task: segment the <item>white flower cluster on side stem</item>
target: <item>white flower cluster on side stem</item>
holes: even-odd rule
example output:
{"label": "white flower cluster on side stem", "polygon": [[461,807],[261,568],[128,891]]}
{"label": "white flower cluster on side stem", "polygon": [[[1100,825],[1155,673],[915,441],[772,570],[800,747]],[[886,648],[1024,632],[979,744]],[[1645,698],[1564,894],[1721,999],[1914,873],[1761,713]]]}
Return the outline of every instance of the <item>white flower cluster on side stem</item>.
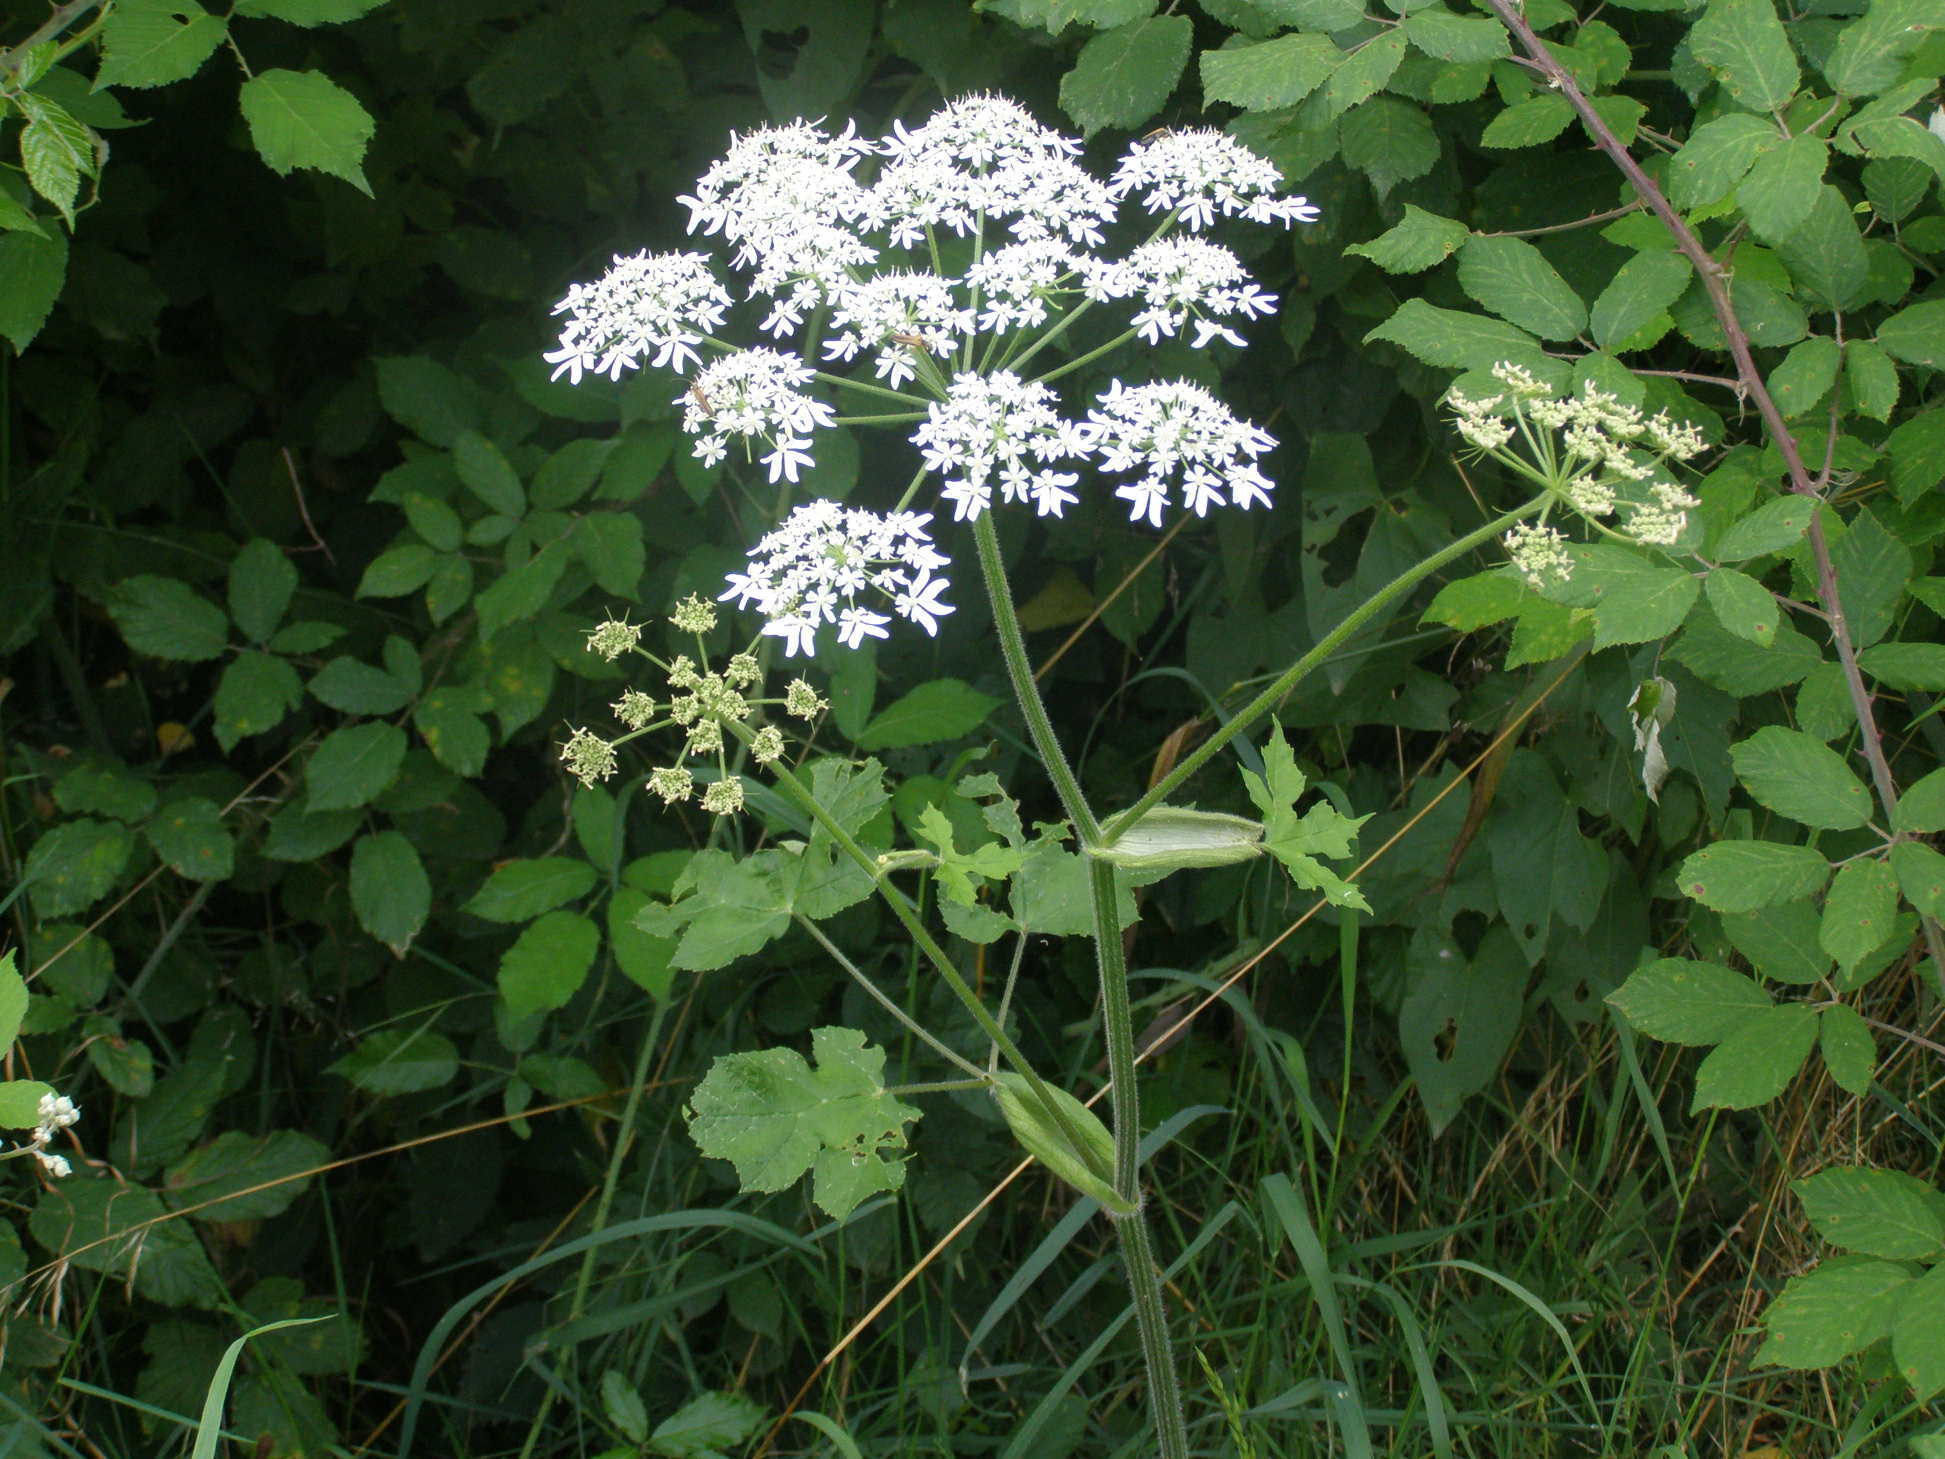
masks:
{"label": "white flower cluster on side stem", "polygon": [[69,1098],[50,1093],[40,1096],[36,1113],[37,1123],[27,1145],[22,1148],[32,1154],[46,1173],[56,1178],[71,1175],[71,1166],[67,1158],[49,1152],[48,1147],[59,1132],[74,1125],[80,1119],[80,1112]]}
{"label": "white flower cluster on side stem", "polygon": [[[1650,417],[1587,382],[1577,395],[1559,396],[1525,368],[1503,361],[1492,370],[1503,391],[1485,398],[1470,398],[1455,390],[1445,399],[1458,433],[1481,454],[1497,459],[1520,475],[1548,488],[1559,502],[1609,534],[1649,546],[1672,547],[1678,543],[1699,500],[1665,475],[1668,461],[1687,462],[1706,448],[1700,430],[1662,414]],[[1564,536],[1544,523],[1518,526],[1505,539],[1515,567],[1535,587],[1566,580],[1573,567]],[[1604,520],[1618,517],[1618,527],[1605,527]]]}

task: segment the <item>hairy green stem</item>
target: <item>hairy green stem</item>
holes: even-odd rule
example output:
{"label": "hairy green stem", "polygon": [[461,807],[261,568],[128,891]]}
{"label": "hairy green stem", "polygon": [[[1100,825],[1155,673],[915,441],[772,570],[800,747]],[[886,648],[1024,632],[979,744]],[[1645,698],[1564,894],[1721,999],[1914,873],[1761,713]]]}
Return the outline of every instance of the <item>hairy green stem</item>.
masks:
{"label": "hairy green stem", "polygon": [[1395,578],[1359,606],[1142,797],[1127,812],[1117,818],[1113,830],[1102,839],[1109,845],[1196,773],[1223,748],[1278,704],[1297,684],[1367,625],[1377,614],[1438,569],[1497,538],[1515,524],[1543,508],[1552,498],[1550,493],[1539,496],[1448,545]]}
{"label": "hairy green stem", "polygon": [[1061,748],[1035,684],[1001,556],[991,510],[980,513],[974,522],[974,533],[1000,646],[1019,706],[1034,744],[1054,784],[1055,790],[1084,847],[1093,845],[1100,838],[1100,827]]}
{"label": "hairy green stem", "polygon": [[[985,1072],[951,1048],[926,1029],[892,998],[877,987],[822,931],[813,920],[801,914],[793,914],[793,920],[815,940],[866,993],[905,1028],[948,1062],[970,1076],[978,1085],[987,1083]],[[965,1087],[956,1081],[947,1087]]]}
{"label": "hairy green stem", "polygon": [[[1128,977],[1117,907],[1116,873],[1112,864],[1090,859],[1094,943],[1101,988],[1104,1040],[1108,1053],[1114,1153],[1113,1186],[1134,1214],[1113,1220],[1128,1276],[1149,1385],[1150,1407],[1163,1459],[1187,1459],[1188,1449],[1178,1375],[1170,1352],[1165,1311],[1145,1222],[1141,1213],[1138,1162],[1140,1114]],[[1101,829],[1059,744],[1033,674],[1004,569],[991,511],[975,519],[975,538],[1003,658],[1027,729],[1085,848],[1096,844]]]}

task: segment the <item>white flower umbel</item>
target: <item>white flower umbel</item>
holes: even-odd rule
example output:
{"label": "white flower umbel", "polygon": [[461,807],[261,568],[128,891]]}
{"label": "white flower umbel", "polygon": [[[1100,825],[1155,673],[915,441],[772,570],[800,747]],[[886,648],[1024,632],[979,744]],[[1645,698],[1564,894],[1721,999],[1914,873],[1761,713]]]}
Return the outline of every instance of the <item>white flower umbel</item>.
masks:
{"label": "white flower umbel", "polygon": [[74,1125],[80,1119],[80,1112],[69,1098],[50,1093],[40,1096],[36,1113],[37,1123],[28,1144],[20,1148],[33,1155],[46,1173],[59,1179],[72,1173],[70,1163],[63,1157],[49,1152],[48,1147],[58,1133]]}
{"label": "white flower umbel", "polygon": [[815,375],[797,359],[768,349],[754,349],[727,356],[704,370],[676,403],[685,406],[683,430],[699,436],[693,453],[707,465],[714,465],[725,457],[730,436],[768,442],[773,449],[762,458],[771,480],[797,482],[799,470],[813,461],[807,449],[811,431],[834,423],[834,408],[802,393]]}
{"label": "white flower umbel", "polygon": [[848,128],[837,136],[801,119],[787,126],[763,128],[732,137],[730,150],[700,178],[694,194],[677,198],[691,210],[690,232],[719,234],[736,247],[734,266],[753,270],[752,292],[768,293],[791,279],[810,279],[828,290],[877,257],[852,224],[864,211],[865,193],[851,171],[874,148]]}
{"label": "white flower umbel", "polygon": [[1553,583],[1564,582],[1571,573],[1572,563],[1564,536],[1552,527],[1522,523],[1511,529],[1504,539],[1513,564],[1530,586],[1538,589]]}
{"label": "white flower umbel", "polygon": [[1236,416],[1204,389],[1184,381],[1127,386],[1117,380],[1089,414],[1102,471],[1116,474],[1141,473],[1137,481],[1118,487],[1115,494],[1131,503],[1131,518],[1160,528],[1164,509],[1172,503],[1171,486],[1180,484],[1183,504],[1200,517],[1212,506],[1229,504],[1245,509],[1271,500],[1272,484],[1255,465],[1255,459],[1277,443],[1267,432]]}
{"label": "white flower umbel", "polygon": [[1217,215],[1241,217],[1259,223],[1315,222],[1320,212],[1303,197],[1278,197],[1284,179],[1276,166],[1223,133],[1210,129],[1168,130],[1135,143],[1117,170],[1108,190],[1117,200],[1138,192],[1147,211],[1172,213],[1186,226],[1198,232],[1212,226]]}
{"label": "white flower umbel", "polygon": [[1099,247],[1116,208],[1108,188],[1073,162],[1081,144],[1037,123],[1022,107],[1004,98],[976,94],[951,103],[916,130],[897,124],[880,149],[889,160],[871,192],[864,216],[871,231],[887,233],[895,246],[917,247],[930,229],[943,228],[960,237],[973,233],[985,218],[1006,222],[1017,239],[1060,238]]}
{"label": "white flower umbel", "polygon": [[[988,252],[968,268],[965,281],[979,293],[980,305],[978,329],[999,334],[1011,329],[1040,327],[1048,322],[1051,302],[1111,268],[1088,255],[1077,253],[1056,239],[1039,240],[1010,244]],[[1098,298],[1111,297],[1103,291]]]}
{"label": "white flower umbel", "polygon": [[874,374],[893,388],[914,377],[918,353],[949,358],[961,338],[976,331],[975,311],[960,304],[949,281],[934,274],[901,271],[881,274],[857,284],[841,286],[833,302],[829,327],[833,336],[824,343],[825,358],[849,363],[864,351],[875,351]]}
{"label": "white flower umbel", "polygon": [[682,373],[689,363],[701,363],[695,347],[720,328],[732,298],[708,269],[705,255],[694,253],[652,255],[645,252],[630,256],[617,255],[609,272],[592,284],[575,284],[551,312],[570,314],[558,349],[542,356],[555,366],[554,379],[564,373],[577,385],[584,373],[604,374],[618,381],[623,370],[638,368],[642,356],[653,352],[652,364]]}
{"label": "white flower umbel", "polygon": [[769,620],[762,633],[782,640],[787,656],[814,654],[819,630],[835,624],[840,643],[855,649],[867,638],[885,638],[890,617],[858,604],[859,595],[872,591],[888,601],[893,615],[915,623],[929,635],[936,633],[937,619],[955,610],[941,598],[951,585],[935,571],[950,564],[928,537],[929,514],[898,512],[882,515],[822,500],[801,505],[751,551],[748,571],[730,574],[722,600],[736,599],[738,607],[754,607]]}
{"label": "white flower umbel", "polygon": [[1200,349],[1217,337],[1241,348],[1245,342],[1241,335],[1209,318],[1237,315],[1252,319],[1273,312],[1277,297],[1261,290],[1229,249],[1192,237],[1161,237],[1140,245],[1124,261],[1100,270],[1087,287],[1091,298],[1138,298],[1144,307],[1131,319],[1142,339],[1153,346],[1164,336],[1172,337],[1191,316],[1197,321],[1191,344]]}
{"label": "white flower umbel", "polygon": [[1044,384],[1024,382],[1009,371],[987,375],[964,373],[953,376],[947,400],[930,406],[928,418],[912,435],[927,468],[946,478],[941,495],[954,506],[955,520],[972,520],[991,506],[993,478],[997,474],[1004,501],[1033,501],[1039,514],[1057,516],[1078,497],[1067,489],[1078,481],[1078,473],[1053,470],[1055,463],[1085,456],[1091,450],[1092,432],[1059,414],[1057,395]]}

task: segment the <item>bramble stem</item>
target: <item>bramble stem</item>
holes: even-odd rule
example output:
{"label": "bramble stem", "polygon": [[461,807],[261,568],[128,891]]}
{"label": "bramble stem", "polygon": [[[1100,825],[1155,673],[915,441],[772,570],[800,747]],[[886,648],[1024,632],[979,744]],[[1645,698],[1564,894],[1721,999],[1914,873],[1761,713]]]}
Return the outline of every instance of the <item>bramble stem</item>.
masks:
{"label": "bramble stem", "polygon": [[1190,778],[1231,741],[1267,713],[1301,681],[1394,600],[1409,591],[1430,574],[1497,537],[1553,500],[1548,492],[1460,538],[1403,573],[1372,595],[1284,672],[1117,819],[1114,831],[1103,839],[1109,845]]}
{"label": "bramble stem", "polygon": [[[1791,491],[1821,505],[1829,479],[1829,461],[1813,481],[1795,437],[1755,363],[1748,336],[1733,303],[1726,269],[1709,251],[1588,100],[1572,76],[1557,62],[1511,0],[1486,1],[1527,53],[1530,65],[1566,97],[1601,151],[1618,167],[1638,196],[1659,219],[1702,282],[1736,368],[1736,383],[1754,402],[1770,437],[1784,460]],[[1807,530],[1819,596],[1825,606],[1832,642],[1860,733],[1860,749],[1867,763],[1888,826],[1899,800],[1853,643],[1820,513],[1813,509]],[[1941,989],[1945,993],[1945,935],[1934,918],[1920,911],[1920,923]]]}

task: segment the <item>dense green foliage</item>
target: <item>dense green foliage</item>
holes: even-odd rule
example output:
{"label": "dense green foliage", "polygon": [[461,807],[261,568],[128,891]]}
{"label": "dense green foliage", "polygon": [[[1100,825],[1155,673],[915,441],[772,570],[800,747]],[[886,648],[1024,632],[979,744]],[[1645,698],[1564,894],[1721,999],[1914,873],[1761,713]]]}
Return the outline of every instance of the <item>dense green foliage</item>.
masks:
{"label": "dense green foliage", "polygon": [[[1175,801],[1267,821],[1282,853],[1184,871],[1128,895],[1135,1010],[1157,1040],[1141,1086],[1147,1186],[1197,1453],[1462,1453],[1945,1452],[1945,1133],[1938,1111],[1945,578],[1933,571],[1945,520],[1945,167],[1936,0],[1529,2],[1521,14],[1431,0],[960,1],[242,0],[222,18],[187,2],[68,6],[46,48],[0,55],[0,230],[0,894],[28,1000],[0,973],[0,1029],[19,1028],[0,1115],[26,1139],[44,1083],[78,1104],[64,1180],[13,1160],[0,1227],[0,1407],[14,1453],[137,1455],[177,1445],[234,1336],[276,1318],[329,1317],[254,1338],[237,1365],[228,1429],[268,1453],[744,1454],[796,1402],[772,1452],[1058,1456],[1147,1452],[1141,1365],[1105,1220],[1035,1168],[985,1095],[885,1095],[942,1067],[832,962],[824,938],[958,1050],[985,1042],[880,902],[829,891],[843,870],[800,807],[754,771],[741,818],[662,811],[629,758],[607,787],[576,786],[558,761],[569,727],[608,722],[622,673],[584,648],[589,627],[626,609],[659,642],[678,599],[715,594],[771,511],[756,474],[690,457],[670,375],[550,382],[551,303],[617,253],[682,244],[682,195],[735,129],[819,115],[877,132],[972,88],[1006,93],[1110,158],[1153,127],[1227,125],[1323,209],[1317,225],[1227,238],[1281,303],[1246,352],[1140,349],[1143,370],[1201,380],[1276,435],[1277,507],[1157,534],[1090,496],[1052,533],[1000,520],[1006,561],[1059,730],[1095,803],[1124,808],[1387,583],[1531,495],[1515,467],[1454,434],[1445,392],[1492,396],[1501,361],[1698,426],[1691,526],[1668,552],[1608,541],[1573,547],[1573,576],[1528,582],[1491,546],[1384,606]],[[1012,702],[971,577],[938,637],[822,653],[805,673],[830,701],[804,774],[870,852],[912,852],[926,920],[971,985],[994,998],[1019,953],[1007,1028],[1048,1079],[1085,1096],[1101,1084],[1084,874]],[[757,1174],[697,1150],[753,1109],[707,1074],[730,1050],[761,1050],[776,1085],[865,1099],[884,1142],[832,1207],[815,1141]],[[897,435],[834,432],[805,493],[884,504],[913,469]],[[1362,821],[1355,858],[1298,866],[1296,793]],[[789,899],[776,869],[823,851],[830,915]],[[46,8],[13,0],[0,43],[28,39]],[[1284,871],[1357,887],[1329,908]]]}

